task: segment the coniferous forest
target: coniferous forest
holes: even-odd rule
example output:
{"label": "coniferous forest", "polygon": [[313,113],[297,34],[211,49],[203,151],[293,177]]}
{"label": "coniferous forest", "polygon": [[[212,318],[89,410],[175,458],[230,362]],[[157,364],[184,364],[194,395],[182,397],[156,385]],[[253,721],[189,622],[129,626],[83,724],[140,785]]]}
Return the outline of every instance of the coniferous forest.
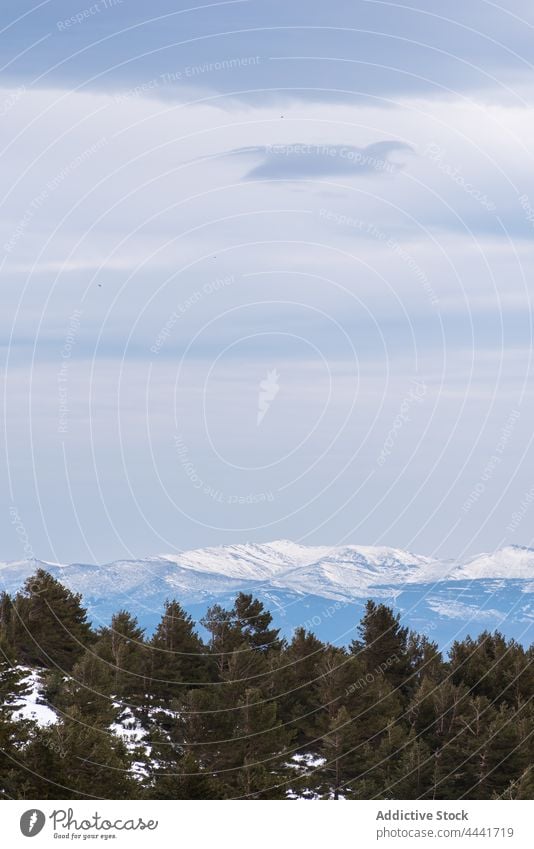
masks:
{"label": "coniferous forest", "polygon": [[[253,596],[239,593],[231,609],[211,606],[201,623],[210,639],[203,643],[191,618],[176,600],[168,600],[154,634],[146,635],[130,612],[117,610],[109,626],[95,630],[89,622],[82,600],[40,569],[14,598],[4,593],[0,600],[0,797],[4,799],[342,799],[534,799],[534,704],[533,646],[527,649],[497,633],[486,632],[453,644],[445,657],[427,637],[407,630],[387,606],[370,601],[348,648],[325,644],[300,627],[288,642],[272,626],[271,614]],[[39,685],[36,720],[22,710],[37,680]],[[38,703],[45,707],[48,721],[39,721]]]}

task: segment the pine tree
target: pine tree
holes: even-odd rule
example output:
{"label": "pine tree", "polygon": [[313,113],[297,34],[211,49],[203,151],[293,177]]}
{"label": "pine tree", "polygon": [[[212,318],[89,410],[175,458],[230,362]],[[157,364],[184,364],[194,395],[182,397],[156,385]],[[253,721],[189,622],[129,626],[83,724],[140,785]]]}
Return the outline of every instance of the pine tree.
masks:
{"label": "pine tree", "polygon": [[517,708],[523,701],[531,696],[534,686],[534,668],[526,651],[513,640],[508,641],[498,632],[492,633],[485,631],[475,639],[468,637],[462,641],[456,641],[451,648],[450,659],[453,682],[462,681],[475,695],[486,696],[489,700],[498,704],[504,703]]}
{"label": "pine tree", "polygon": [[234,623],[240,634],[241,640],[249,644],[251,648],[264,652],[271,650],[278,650],[282,647],[279,637],[279,629],[271,628],[272,620],[272,615],[258,599],[254,599],[252,595],[240,592],[237,596],[232,611]]}
{"label": "pine tree", "polygon": [[265,702],[262,690],[251,687],[246,689],[238,704],[231,750],[233,762],[227,777],[231,798],[284,798],[285,790],[288,735],[277,716],[277,704],[273,701]]}
{"label": "pine tree", "polygon": [[202,769],[199,763],[191,753],[187,752],[176,753],[174,758],[167,757],[164,761],[159,760],[151,779],[151,785],[148,791],[149,798],[160,799],[201,800],[208,800],[218,798],[217,791],[217,786],[211,775]]}
{"label": "pine tree", "polygon": [[[335,797],[342,788],[345,796],[358,798],[370,798],[392,779],[393,761],[398,758],[397,751],[406,735],[405,728],[398,722],[403,710],[399,698],[383,675],[368,673],[361,657],[348,654],[339,649],[328,648],[325,653],[322,663],[323,674],[319,680],[318,696],[322,705],[324,727],[321,751],[327,761],[321,773],[332,775],[337,785],[330,785]],[[335,729],[336,759],[332,767],[332,733]]]}
{"label": "pine tree", "polygon": [[220,687],[214,686],[191,690],[187,695],[183,711],[184,725],[183,751],[188,752],[195,760],[203,772],[214,777],[217,798],[225,798],[226,773],[222,772],[227,766],[226,762],[228,743],[232,738],[236,720],[234,711],[229,710],[221,695]]}
{"label": "pine tree", "polygon": [[31,692],[31,685],[28,680],[28,670],[14,665],[0,652],[0,717],[10,719],[15,712],[20,710],[24,702],[24,698]]}
{"label": "pine tree", "polygon": [[14,659],[16,654],[14,643],[13,610],[13,600],[6,591],[0,594],[0,655],[9,658]]}
{"label": "pine tree", "polygon": [[20,660],[27,664],[70,671],[93,638],[92,632],[87,620],[87,614],[81,604],[81,595],[73,593],[43,569],[39,570],[25,582],[23,592],[16,596],[11,618],[12,622],[13,644]]}
{"label": "pine tree", "polygon": [[359,722],[353,721],[349,707],[354,701],[351,697],[355,680],[355,675],[363,670],[362,663],[349,656],[343,649],[328,646],[324,651],[318,666],[319,675],[314,688],[314,697],[319,710],[316,719],[316,730],[319,737],[319,754],[326,760],[317,774],[317,778],[324,783],[319,784],[320,794],[338,799],[341,786],[345,782],[355,778],[359,771],[359,755],[358,748],[362,741]]}
{"label": "pine tree", "polygon": [[523,772],[517,781],[512,784],[512,795],[505,797],[508,798],[514,798],[520,800],[534,800],[534,766],[529,765]]}
{"label": "pine tree", "polygon": [[345,781],[349,776],[346,772],[347,755],[348,749],[355,748],[354,730],[349,712],[344,705],[333,712],[329,720],[327,729],[322,739],[322,747],[326,760],[326,764],[323,768],[323,772],[331,775],[332,794],[334,799],[338,800]]}
{"label": "pine tree", "polygon": [[421,636],[411,631],[408,636],[407,651],[409,659],[409,667],[412,672],[411,676],[410,687],[414,693],[424,677],[431,678],[436,681],[445,676],[446,670],[442,655],[436,643],[428,639],[425,635]]}
{"label": "pine tree", "polygon": [[216,662],[218,671],[222,674],[232,652],[240,645],[245,643],[251,648],[265,653],[280,650],[282,646],[279,636],[279,629],[271,629],[272,619],[270,612],[265,609],[263,604],[252,596],[241,592],[237,594],[233,607],[227,611],[217,604],[209,608],[201,623],[211,634],[210,649]]}
{"label": "pine tree", "polygon": [[202,618],[201,623],[205,629],[209,632],[210,636],[209,648],[216,665],[217,672],[220,676],[227,665],[228,659],[232,652],[240,642],[240,635],[234,624],[232,617],[232,612],[223,608],[220,605],[216,604],[208,608],[205,616]]}
{"label": "pine tree", "polygon": [[21,771],[20,765],[24,759],[24,748],[30,736],[32,725],[29,721],[18,718],[16,714],[22,706],[24,697],[28,695],[31,689],[26,679],[27,671],[13,666],[10,661],[5,659],[0,654],[0,798],[19,798]]}
{"label": "pine tree", "polygon": [[416,682],[410,656],[408,644],[409,630],[400,626],[400,615],[396,614],[386,605],[369,600],[366,605],[365,614],[359,626],[360,639],[353,642],[350,648],[354,654],[360,655],[365,664],[367,672],[373,675],[382,675],[395,688],[399,688],[402,695],[408,698],[413,692],[416,686]]}
{"label": "pine tree", "polygon": [[122,799],[135,798],[139,793],[139,788],[133,776],[131,759],[122,741],[112,733],[87,722],[80,710],[74,709],[70,715],[55,725],[38,729],[25,754],[26,763],[33,774],[31,784],[35,795],[31,798],[83,798]]}
{"label": "pine tree", "polygon": [[458,692],[453,704],[447,710],[439,746],[435,752],[435,766],[431,791],[431,798],[443,799],[463,797],[470,797],[474,788],[479,786],[485,775],[485,749],[482,743],[487,738],[488,728],[494,713],[487,700],[482,697],[469,698],[465,690]]}
{"label": "pine tree", "polygon": [[279,668],[274,674],[280,707],[285,719],[295,731],[295,745],[306,748],[308,744],[318,736],[317,723],[317,716],[320,706],[316,696],[317,684],[320,673],[320,666],[325,650],[325,645],[311,633],[302,628],[297,628],[287,649],[279,655]]}
{"label": "pine tree", "polygon": [[478,751],[476,756],[479,766],[477,782],[472,787],[466,797],[475,799],[492,798],[499,797],[514,782],[520,779],[528,765],[528,759],[522,746],[522,742],[513,713],[504,703],[488,724],[485,739],[478,741]]}
{"label": "pine tree", "polygon": [[108,729],[111,724],[118,721],[123,710],[117,699],[116,686],[116,672],[111,662],[99,656],[102,646],[97,646],[93,649],[88,649],[74,667],[71,674],[67,677],[62,676],[58,678],[56,673],[52,673],[47,676],[46,694],[50,702],[62,712],[69,715],[75,707],[83,712],[84,718],[93,725]]}
{"label": "pine tree", "polygon": [[139,625],[136,618],[126,611],[122,610],[112,616],[111,626],[101,630],[94,648],[95,655],[108,666],[112,678],[110,686],[112,698],[120,703],[122,707],[136,710],[140,719],[145,723],[150,705],[150,653],[144,640],[144,630]]}
{"label": "pine tree", "polygon": [[168,704],[171,700],[183,695],[186,690],[193,686],[214,679],[214,670],[213,661],[194,629],[194,622],[177,601],[166,602],[162,618],[149,644],[150,652],[150,689],[153,700],[161,705]]}
{"label": "pine tree", "polygon": [[[534,759],[533,650],[489,632],[454,643],[446,663],[434,643],[400,626],[399,618],[384,606],[369,602],[360,629],[361,639],[348,650],[323,644],[312,634],[298,628],[288,646],[280,637],[262,603],[242,593],[229,611],[215,605],[206,616],[212,638],[207,654],[191,620],[177,601],[168,602],[153,637],[147,642],[136,618],[121,610],[94,636],[79,600],[44,573],[13,600],[4,594],[0,599],[0,798],[36,799],[123,798],[186,799],[285,798],[296,793],[308,798],[533,799],[534,781],[529,765]],[[44,696],[57,713],[57,721],[43,727],[18,715],[36,666],[44,683]],[[129,721],[134,726],[135,740],[123,742]],[[59,643],[68,622],[70,637]]]}
{"label": "pine tree", "polygon": [[433,781],[434,758],[432,753],[422,738],[412,729],[404,743],[396,769],[396,774],[390,786],[392,798],[401,799],[418,799],[426,794]]}

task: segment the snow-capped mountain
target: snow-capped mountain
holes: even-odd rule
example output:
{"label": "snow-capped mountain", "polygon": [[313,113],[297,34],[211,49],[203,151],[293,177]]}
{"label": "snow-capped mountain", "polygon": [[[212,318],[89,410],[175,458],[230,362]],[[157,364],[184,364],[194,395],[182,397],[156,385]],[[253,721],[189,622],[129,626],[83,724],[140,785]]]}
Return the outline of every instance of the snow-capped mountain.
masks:
{"label": "snow-capped mountain", "polygon": [[443,561],[384,546],[307,546],[280,539],[272,543],[231,545],[153,556],[138,560],[121,560],[102,565],[49,563],[33,560],[0,564],[0,588],[14,593],[37,568],[43,567],[72,590],[81,593],[95,624],[107,623],[112,613],[121,607],[130,609],[150,630],[159,618],[164,599],[175,597],[198,619],[214,601],[227,604],[239,590],[255,593],[272,611],[285,633],[302,624],[326,638],[342,641],[349,639],[367,598],[385,599],[401,611],[407,624],[441,641],[466,632],[498,627],[509,635],[525,640],[534,617],[534,549],[510,546],[460,562]]}

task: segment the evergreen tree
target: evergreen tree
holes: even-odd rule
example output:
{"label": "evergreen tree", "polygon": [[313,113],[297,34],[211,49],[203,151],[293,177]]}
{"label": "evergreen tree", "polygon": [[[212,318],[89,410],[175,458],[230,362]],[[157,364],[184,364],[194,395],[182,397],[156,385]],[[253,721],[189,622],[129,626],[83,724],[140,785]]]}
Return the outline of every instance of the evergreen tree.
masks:
{"label": "evergreen tree", "polygon": [[24,697],[28,695],[31,689],[27,681],[27,671],[14,667],[0,655],[0,798],[19,798],[21,765],[24,759],[24,748],[31,732],[32,724],[28,721],[18,718],[16,714],[22,706]]}
{"label": "evergreen tree", "polygon": [[418,799],[424,796],[432,785],[434,764],[433,754],[422,737],[418,736],[412,728],[405,742],[399,757],[395,777],[390,786],[391,798],[402,799]]}
{"label": "evergreen tree", "polygon": [[162,799],[208,800],[218,798],[217,785],[212,776],[202,769],[199,763],[190,752],[175,753],[175,757],[157,761],[157,767],[153,774],[150,787],[147,794],[149,798]]}
{"label": "evergreen tree", "polygon": [[217,604],[209,608],[201,623],[210,633],[210,649],[215,659],[219,674],[222,674],[232,652],[240,645],[244,643],[251,648],[262,652],[277,651],[281,649],[282,644],[279,638],[279,629],[271,628],[272,617],[269,611],[265,610],[264,605],[252,596],[241,592],[237,594],[232,610],[226,610]]}
{"label": "evergreen tree", "polygon": [[14,665],[0,653],[0,716],[7,719],[11,719],[13,713],[20,710],[24,702],[24,698],[28,696],[32,689],[30,681],[28,679],[28,670]]}
{"label": "evergreen tree", "polygon": [[103,646],[98,644],[94,649],[88,649],[77,663],[68,677],[58,677],[56,673],[48,673],[46,690],[49,701],[63,713],[69,715],[74,707],[83,713],[85,719],[93,725],[108,729],[111,724],[118,721],[123,711],[116,692],[116,671],[111,662],[102,658],[98,652],[103,650]]}
{"label": "evergreen tree", "polygon": [[284,798],[285,788],[288,735],[277,715],[277,704],[272,701],[266,702],[260,689],[251,687],[246,689],[239,702],[230,751],[231,755],[231,764],[227,768],[227,784],[230,789],[230,798]]}
{"label": "evergreen tree", "polygon": [[13,601],[7,592],[2,592],[0,595],[0,655],[9,658],[14,659],[16,654],[14,643],[13,608]]}
{"label": "evergreen tree", "polygon": [[479,750],[477,754],[477,759],[479,763],[479,772],[477,781],[467,794],[467,798],[479,799],[500,797],[509,786],[520,779],[529,764],[516,723],[514,721],[514,714],[504,703],[488,724],[485,739],[479,741]]}
{"label": "evergreen tree", "polygon": [[321,707],[316,694],[320,673],[320,666],[325,650],[325,645],[311,633],[302,628],[297,628],[290,643],[285,651],[281,653],[278,667],[273,676],[276,682],[275,691],[278,695],[281,710],[285,719],[295,731],[295,744],[304,748],[318,736],[317,715]]}
{"label": "evergreen tree", "polygon": [[73,593],[43,569],[39,569],[25,583],[22,593],[17,594],[11,616],[12,641],[21,662],[31,665],[70,671],[93,637],[85,609],[81,606],[81,595]]}
{"label": "evergreen tree", "polygon": [[221,676],[227,664],[228,659],[232,652],[240,642],[240,636],[238,631],[235,627],[232,617],[232,612],[223,608],[220,605],[216,604],[208,608],[205,616],[202,618],[201,623],[205,629],[209,632],[210,636],[209,648],[216,665],[217,673]]}
{"label": "evergreen tree", "polygon": [[508,704],[517,708],[524,700],[531,697],[534,687],[534,669],[531,660],[525,650],[513,640],[508,641],[498,632],[492,633],[485,631],[476,639],[468,637],[462,641],[456,641],[451,648],[450,657],[450,664],[453,682],[462,682],[476,695],[485,696],[492,702]]}
{"label": "evergreen tree", "polygon": [[25,753],[25,761],[32,774],[31,782],[27,781],[26,794],[31,787],[34,794],[31,798],[85,798],[122,799],[135,798],[139,793],[138,785],[133,776],[131,760],[123,743],[112,733],[86,722],[81,711],[74,709],[70,715],[55,725],[39,728]]}
{"label": "evergreen tree", "polygon": [[531,763],[523,772],[517,781],[513,782],[510,789],[510,795],[504,797],[508,798],[512,798],[520,800],[534,800],[534,767]]}
{"label": "evergreen tree", "polygon": [[465,689],[456,693],[454,697],[454,704],[447,709],[445,719],[439,741],[439,745],[435,752],[435,766],[431,791],[431,798],[444,799],[455,797],[470,797],[474,788],[480,786],[485,774],[485,750],[483,742],[487,737],[489,725],[494,713],[486,698],[481,697],[469,698]]}
{"label": "evergreen tree", "polygon": [[217,798],[225,798],[225,773],[219,773],[227,767],[226,761],[228,744],[232,737],[236,720],[233,711],[229,711],[221,695],[221,687],[216,687],[193,689],[187,695],[183,713],[185,726],[183,751],[191,754],[203,772],[214,777]]}
{"label": "evergreen tree", "polygon": [[272,615],[258,599],[254,599],[252,595],[240,592],[237,596],[232,611],[234,623],[240,634],[241,640],[247,643],[251,648],[264,652],[271,650],[278,650],[282,647],[279,637],[279,629],[271,628],[272,620]]}
{"label": "evergreen tree", "polygon": [[[324,644],[306,630],[298,628],[289,644],[281,639],[262,603],[248,594],[240,594],[229,611],[214,605],[205,617],[211,637],[208,652],[195,631],[194,622],[177,601],[167,602],[161,621],[148,642],[135,617],[123,610],[114,615],[110,626],[93,635],[79,600],[43,571],[14,598],[0,596],[0,798],[42,799],[116,798],[209,799],[313,798],[386,799],[532,799],[534,780],[529,766],[534,760],[533,647],[527,649],[495,632],[455,642],[446,662],[433,642],[404,628],[391,609],[369,601],[360,628],[360,639],[348,650]],[[42,727],[19,714],[36,672],[44,683],[43,696],[56,711],[58,720]]]}
{"label": "evergreen tree", "polygon": [[154,701],[164,705],[181,695],[192,686],[213,679],[215,672],[212,660],[195,631],[193,620],[176,601],[166,602],[162,618],[149,644],[150,652],[150,690]]}
{"label": "evergreen tree", "polygon": [[[322,740],[321,752],[327,760],[321,772],[328,774],[334,782],[330,789],[336,799],[343,787],[343,794],[349,797],[369,798],[375,795],[386,781],[390,781],[391,764],[387,758],[398,758],[397,751],[406,732],[398,722],[402,710],[398,695],[392,689],[383,675],[368,673],[361,657],[347,654],[339,649],[327,648],[321,665],[323,673],[319,681],[318,695],[322,706],[322,714],[325,725]],[[335,760],[332,756],[332,740],[335,744]]]}
{"label": "evergreen tree", "polygon": [[137,709],[141,721],[146,721],[151,699],[150,688],[150,652],[144,640],[144,630],[139,625],[136,618],[126,611],[122,609],[112,617],[110,628],[103,628],[94,647],[95,654],[111,673],[111,696],[121,704],[122,708]]}
{"label": "evergreen tree", "polygon": [[416,686],[416,682],[410,656],[408,644],[409,630],[400,626],[400,616],[383,604],[377,604],[370,599],[366,605],[364,616],[359,626],[360,640],[353,641],[351,647],[353,654],[360,655],[366,667],[367,672],[373,675],[383,675],[394,688],[399,688],[401,693],[407,697],[412,694]]}
{"label": "evergreen tree", "polygon": [[346,768],[348,757],[348,749],[355,749],[355,742],[354,727],[351,722],[351,717],[346,707],[342,705],[337,709],[333,711],[329,719],[327,729],[322,739],[322,748],[326,762],[322,772],[330,775],[333,799],[337,800],[347,778],[353,776],[347,775]]}

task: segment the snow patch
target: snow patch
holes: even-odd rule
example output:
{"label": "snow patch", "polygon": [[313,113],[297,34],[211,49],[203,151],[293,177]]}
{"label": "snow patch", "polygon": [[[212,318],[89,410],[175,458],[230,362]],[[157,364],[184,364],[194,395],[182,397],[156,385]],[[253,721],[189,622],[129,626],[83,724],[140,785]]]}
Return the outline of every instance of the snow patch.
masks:
{"label": "snow patch", "polygon": [[506,617],[503,613],[494,609],[482,608],[455,601],[447,601],[439,599],[431,598],[428,601],[428,605],[433,611],[439,615],[454,619],[481,622],[488,622],[493,624],[504,621]]}
{"label": "snow patch", "polygon": [[13,715],[15,719],[22,719],[31,720],[35,722],[41,727],[49,726],[58,722],[58,716],[44,701],[42,694],[42,681],[39,673],[35,670],[28,670],[24,682],[31,687],[31,691],[25,696],[22,696],[19,701],[23,706]]}

